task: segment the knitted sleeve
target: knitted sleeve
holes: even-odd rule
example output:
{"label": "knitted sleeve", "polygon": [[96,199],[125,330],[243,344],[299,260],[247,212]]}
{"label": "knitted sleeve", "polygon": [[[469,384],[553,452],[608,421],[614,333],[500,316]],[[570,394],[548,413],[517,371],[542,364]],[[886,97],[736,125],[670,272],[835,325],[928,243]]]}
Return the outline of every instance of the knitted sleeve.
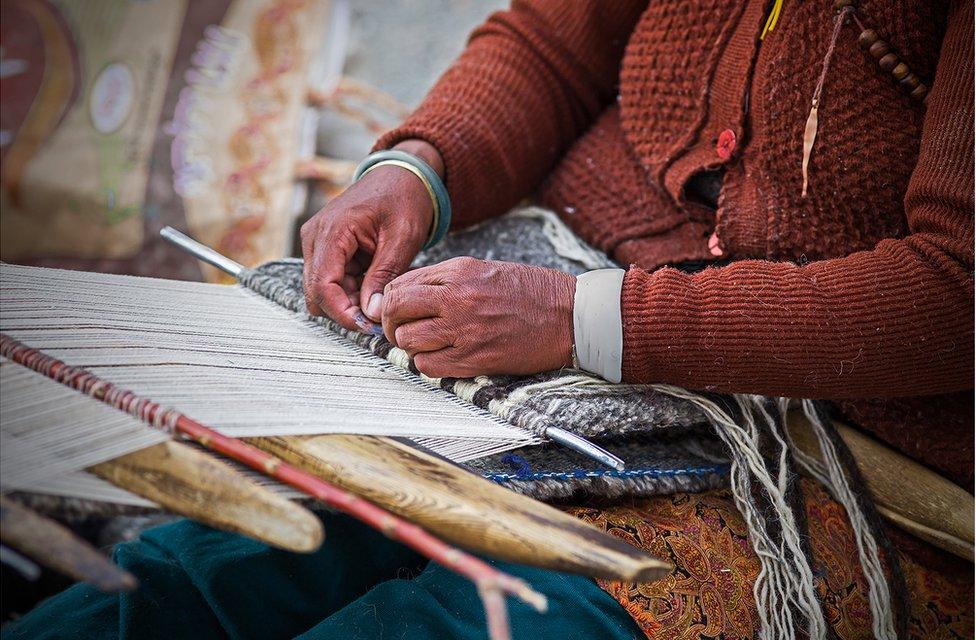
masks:
{"label": "knitted sleeve", "polygon": [[802,266],[764,261],[743,261],[690,276],[668,268],[649,273],[632,267],[621,290],[624,331],[624,380],[666,382],[691,388],[797,397],[841,398],[922,395],[973,388],[974,358],[974,133],[973,2],[963,0],[952,10],[925,116],[919,158],[904,201],[911,235],[901,239],[881,241],[873,250]]}
{"label": "knitted sleeve", "polygon": [[463,226],[503,213],[537,187],[561,155],[614,98],[623,50],[647,0],[573,0],[515,0],[510,10],[493,14],[486,23],[474,31],[463,54],[444,74],[417,110],[398,128],[381,137],[374,149],[388,148],[407,138],[421,138],[432,144],[445,159],[446,183],[452,203],[454,227]]}

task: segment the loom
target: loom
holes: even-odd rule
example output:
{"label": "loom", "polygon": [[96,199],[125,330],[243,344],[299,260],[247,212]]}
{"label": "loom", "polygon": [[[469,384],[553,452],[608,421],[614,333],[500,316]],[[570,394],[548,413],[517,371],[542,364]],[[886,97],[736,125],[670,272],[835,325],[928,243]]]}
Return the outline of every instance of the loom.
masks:
{"label": "loom", "polygon": [[[0,328],[49,351],[197,414],[215,408],[191,398],[171,376],[190,381],[195,392],[227,385],[226,393],[214,395],[232,415],[214,411],[206,415],[264,451],[407,518],[462,547],[520,562],[631,581],[649,580],[667,570],[666,564],[610,543],[553,515],[545,506],[504,491],[444,462],[438,453],[512,489],[545,498],[567,495],[564,488],[583,488],[609,496],[707,488],[728,473],[722,454],[710,450],[689,425],[711,425],[739,455],[750,448],[757,422],[770,417],[759,398],[735,397],[741,408],[736,421],[701,396],[664,386],[611,385],[575,372],[533,375],[525,379],[428,380],[408,373],[409,362],[379,338],[343,333],[323,318],[314,321],[301,315],[300,263],[281,261],[235,274],[249,289],[156,281],[147,297],[139,279],[3,267],[3,306]],[[867,480],[884,514],[901,526],[961,556],[972,558],[972,527],[957,506],[973,504],[936,475],[914,466],[907,482],[903,457],[841,425],[843,440],[872,471]],[[36,472],[33,491],[85,494],[97,483],[112,501],[125,501],[116,484],[131,488],[146,468],[164,469],[198,451],[170,439],[123,455],[109,437],[105,463],[79,459],[65,466],[61,482]],[[658,432],[655,441],[600,442],[629,462],[627,470],[591,467],[586,473],[557,471],[498,473],[497,461],[506,450],[535,451],[553,425],[572,425],[576,433],[599,436]],[[297,492],[228,464],[224,470],[258,492],[236,503],[250,508],[249,516],[214,523],[293,549],[314,540],[314,532],[292,535],[303,527],[303,514],[280,509],[274,500]],[[355,429],[371,434],[394,433],[398,439],[368,435],[336,435],[350,430],[332,415],[310,420],[268,420],[271,404],[252,414],[238,408],[249,399],[240,390],[253,381],[267,384],[266,368],[276,372],[260,402],[287,397],[279,411],[295,404],[325,412],[331,406],[354,415],[363,402],[336,381],[358,375],[378,393],[399,393],[397,406],[372,401],[377,410],[355,418]],[[790,411],[789,444],[804,467],[830,487],[842,483],[823,457],[823,423],[805,402],[811,420]],[[11,407],[38,405],[55,396],[33,386],[49,381],[16,382],[33,390],[35,401],[10,404],[4,393],[4,432]],[[200,509],[195,516],[164,490],[153,501],[206,522],[214,510]],[[416,425],[422,413],[410,400],[417,391],[436,404],[431,424]],[[198,312],[222,306],[228,294],[238,296],[229,319],[215,311],[211,322],[201,322]],[[277,531],[258,530],[256,514],[278,508]],[[76,411],[77,423],[97,433],[100,418]],[[293,330],[316,336],[311,347],[294,348]],[[551,226],[548,216],[525,214],[498,224],[532,221]],[[1,364],[0,373],[19,379],[37,375]],[[318,396],[304,375],[315,375],[329,391]],[[144,487],[128,494],[129,504],[147,504]],[[51,448],[72,460],[72,438]],[[92,399],[58,387],[94,413]],[[571,450],[555,456],[579,468],[581,458]],[[31,295],[8,291],[11,272]],[[113,287],[131,297],[123,306],[110,300]],[[65,318],[73,322],[77,340],[58,330]],[[169,382],[144,370],[171,367]],[[192,298],[194,313],[181,312],[179,296]],[[451,430],[457,418],[469,426],[463,437]],[[144,310],[159,305],[158,319],[147,322]],[[284,435],[293,430],[308,434],[323,428],[332,435]],[[124,430],[132,426],[105,421],[106,429]],[[880,617],[886,605],[880,599],[871,605]],[[223,256],[194,252],[216,264]],[[792,579],[774,567],[774,580]],[[156,450],[171,446],[169,461]],[[24,315],[12,323],[8,308]],[[677,455],[673,474],[666,466]],[[564,402],[567,392],[578,400]],[[50,426],[50,415],[39,424]]]}
{"label": "loom", "polygon": [[[669,566],[564,514],[489,484],[471,485],[474,477],[414,448],[419,446],[457,462],[539,442],[539,435],[515,426],[415,378],[321,327],[301,320],[243,288],[2,265],[1,323],[3,353],[11,359],[0,363],[5,385],[16,391],[4,405],[2,489],[63,494],[137,505],[153,498],[173,510],[296,551],[310,550],[322,539],[305,510],[283,507],[281,485],[261,486],[245,475],[235,479],[251,493],[252,504],[231,500],[226,488],[190,506],[140,479],[153,467],[185,484],[173,468],[190,457],[190,451],[168,450],[173,459],[161,470],[158,451],[136,461],[134,457],[155,450],[176,432],[281,479],[299,474],[288,483],[335,506],[349,501],[301,469],[309,469],[366,495],[387,466],[397,469],[374,499],[381,503],[411,478],[416,490],[397,509],[461,545],[507,559],[602,577],[647,580],[663,575]],[[493,637],[504,637],[504,616],[499,614],[500,593],[510,592],[542,608],[538,595],[473,558],[460,556],[436,540],[402,525],[398,527],[422,537],[423,544],[389,524],[390,516],[366,513],[373,522],[476,580],[483,594]],[[50,563],[71,575],[105,585],[132,585],[125,576],[107,580],[78,568],[92,552],[79,547],[65,553],[75,561]],[[39,551],[16,523],[26,517],[13,507],[4,511],[4,539],[31,553]],[[393,441],[352,439],[308,442],[294,439],[295,434],[348,433],[410,437],[413,447]],[[234,470],[214,461],[203,478],[222,486],[235,484]],[[446,520],[428,508],[417,511],[415,497],[421,492],[457,516]],[[339,474],[329,463],[344,458],[359,461]],[[220,514],[230,503],[244,511],[235,518]],[[62,534],[57,549],[78,544]],[[586,441],[567,433],[563,439],[573,444]],[[169,433],[153,432],[142,423],[149,422]],[[217,427],[212,431],[187,415]],[[208,492],[206,480],[197,489]]]}

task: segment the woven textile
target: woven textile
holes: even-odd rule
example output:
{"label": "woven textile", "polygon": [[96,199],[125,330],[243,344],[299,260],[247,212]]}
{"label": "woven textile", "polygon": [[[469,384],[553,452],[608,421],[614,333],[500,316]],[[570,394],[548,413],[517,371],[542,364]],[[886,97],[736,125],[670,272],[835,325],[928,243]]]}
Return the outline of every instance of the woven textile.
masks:
{"label": "woven textile", "polygon": [[[426,381],[516,425],[542,435],[549,425],[604,439],[610,451],[620,451],[631,466],[622,472],[613,472],[561,450],[530,448],[470,464],[474,471],[506,486],[544,499],[567,498],[583,491],[591,496],[616,497],[696,491],[716,486],[728,470],[736,508],[743,514],[753,551],[761,566],[755,594],[761,637],[790,638],[803,626],[810,637],[821,637],[825,632],[824,605],[815,592],[813,568],[806,548],[803,518],[792,505],[792,485],[777,464],[762,461],[761,438],[779,441],[784,461],[788,456],[780,426],[786,403],[757,396],[722,397],[692,393],[674,387],[647,385],[615,385],[572,369],[521,377],[484,375],[474,379],[430,379],[419,373],[406,353],[388,343],[383,337],[345,331],[329,319],[317,318],[319,322]],[[570,271],[579,271],[559,262],[569,259],[593,268],[607,263],[606,259],[573,238],[551,213],[522,211],[452,238],[437,256],[422,256],[418,263],[450,257],[454,252],[505,260],[511,247],[518,258]],[[851,492],[843,471],[833,466],[829,482],[851,519],[864,572],[869,582],[869,616],[876,636],[895,638],[894,626],[905,620],[894,611],[878,548],[891,549],[875,524],[877,516],[869,501]],[[300,261],[286,260],[267,264],[242,274],[241,283],[296,313],[305,314]],[[817,426],[826,462],[839,463],[825,425],[813,404],[804,403],[804,410]],[[722,450],[729,455],[732,464],[724,464]],[[900,572],[895,569],[895,584],[901,584]],[[519,238],[513,243],[501,238]]]}

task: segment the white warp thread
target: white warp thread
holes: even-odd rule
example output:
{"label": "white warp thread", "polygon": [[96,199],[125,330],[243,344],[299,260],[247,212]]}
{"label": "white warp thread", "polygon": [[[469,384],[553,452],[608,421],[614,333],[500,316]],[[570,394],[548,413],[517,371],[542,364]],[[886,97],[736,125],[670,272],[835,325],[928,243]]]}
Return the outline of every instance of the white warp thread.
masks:
{"label": "white warp thread", "polygon": [[33,347],[186,414],[207,425],[234,437],[338,433],[398,436],[421,439],[436,452],[442,446],[452,460],[461,461],[538,442],[538,437],[488,414],[426,384],[408,381],[396,368],[314,323],[305,322],[256,294],[238,287],[3,265],[0,269],[0,330]]}
{"label": "white warp thread", "polygon": [[167,440],[168,434],[150,428],[132,416],[63,385],[16,363],[0,358],[0,486],[4,490],[30,490],[44,482]]}
{"label": "white warp thread", "polygon": [[[0,357],[0,419],[0,491],[24,491],[138,507],[157,507],[155,503],[106,482],[82,469],[168,440],[167,434],[152,428],[130,415],[15,363]],[[493,439],[444,438],[421,438],[412,442],[457,463],[510,449],[510,443]],[[231,460],[221,459],[251,481],[290,499],[303,497],[302,493]],[[188,441],[186,445],[201,449],[198,444]]]}

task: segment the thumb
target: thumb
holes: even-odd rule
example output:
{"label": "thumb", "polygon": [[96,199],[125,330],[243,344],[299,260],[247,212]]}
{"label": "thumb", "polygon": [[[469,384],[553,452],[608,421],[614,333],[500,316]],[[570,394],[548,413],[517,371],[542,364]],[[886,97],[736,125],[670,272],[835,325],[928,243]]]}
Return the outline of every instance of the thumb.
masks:
{"label": "thumb", "polygon": [[416,252],[411,251],[408,247],[406,242],[388,243],[381,239],[377,246],[376,251],[364,277],[361,288],[361,308],[368,317],[375,322],[381,322],[381,315],[383,291],[387,284],[405,272],[408,268]]}

